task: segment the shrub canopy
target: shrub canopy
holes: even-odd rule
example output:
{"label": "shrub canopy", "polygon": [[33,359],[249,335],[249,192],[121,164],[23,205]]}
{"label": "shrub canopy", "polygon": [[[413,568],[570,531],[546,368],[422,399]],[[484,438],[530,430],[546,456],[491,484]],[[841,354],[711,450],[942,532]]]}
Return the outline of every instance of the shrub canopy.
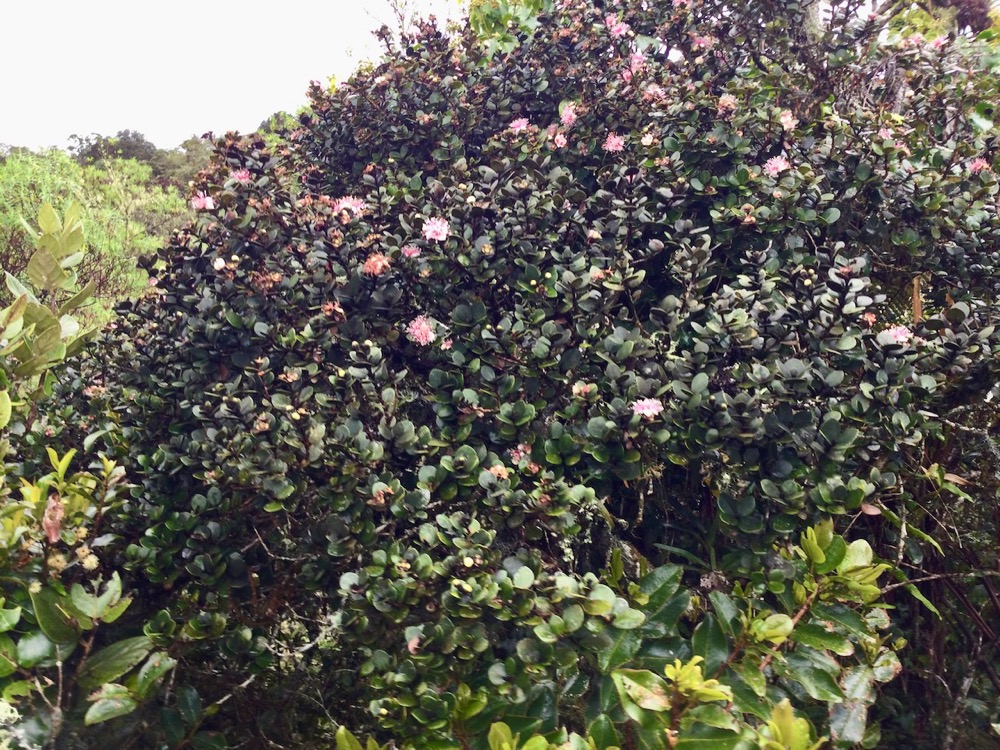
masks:
{"label": "shrub canopy", "polygon": [[[217,699],[252,673],[258,681],[217,715],[218,728],[259,737],[315,737],[314,714],[439,747],[478,746],[498,716],[521,732],[587,731],[598,747],[806,746],[825,735],[842,747],[878,737],[865,721],[878,686],[898,673],[897,636],[878,599],[889,569],[904,577],[935,545],[912,515],[930,498],[959,489],[933,457],[956,433],[954,411],[980,400],[993,382],[999,224],[991,135],[996,83],[967,42],[879,41],[885,20],[838,11],[822,26],[806,11],[755,3],[569,1],[535,18],[509,51],[490,56],[469,29],[451,38],[426,25],[379,64],[331,91],[314,86],[298,129],[274,152],[256,136],[221,139],[217,166],[198,190],[199,218],[149,262],[159,293],[127,305],[88,377],[107,391],[91,400],[138,487],[116,521],[128,564],[142,582],[147,635],[173,643],[202,692]],[[889,596],[908,618],[919,605],[901,586]]]}

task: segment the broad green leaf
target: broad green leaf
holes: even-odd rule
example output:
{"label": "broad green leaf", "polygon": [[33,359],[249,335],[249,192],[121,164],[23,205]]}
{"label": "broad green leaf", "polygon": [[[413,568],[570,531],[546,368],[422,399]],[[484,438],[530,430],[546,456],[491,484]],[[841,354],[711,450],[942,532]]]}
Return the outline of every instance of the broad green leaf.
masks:
{"label": "broad green leaf", "polygon": [[177,661],[164,653],[152,653],[145,664],[141,667],[136,677],[135,690],[140,697],[145,698],[149,697],[161,678],[177,665]]}
{"label": "broad green leaf", "polygon": [[706,614],[695,629],[691,641],[693,654],[704,658],[703,672],[707,676],[712,676],[725,663],[729,656],[728,642],[716,616],[712,614]]}
{"label": "broad green leaf", "polygon": [[224,736],[217,732],[199,732],[193,736],[191,742],[193,750],[226,750],[228,744]]}
{"label": "broad green leaf", "polygon": [[873,685],[875,678],[873,670],[866,666],[859,666],[845,671],[842,681],[842,685],[845,698],[843,702],[832,706],[829,715],[829,726],[831,738],[837,744],[843,746],[851,746],[861,742],[865,733],[868,709],[875,699]]}
{"label": "broad green leaf", "polygon": [[611,627],[608,633],[612,641],[610,645],[598,652],[597,657],[598,667],[602,673],[606,673],[628,662],[638,651],[642,644],[642,639],[637,630],[623,630]]}
{"label": "broad green leaf", "polygon": [[4,678],[14,673],[17,669],[18,663],[17,648],[11,638],[4,633],[0,633],[0,678]]}
{"label": "broad green leaf", "polygon": [[86,689],[93,689],[105,683],[111,682],[127,672],[144,659],[152,648],[152,642],[145,636],[138,636],[114,643],[102,649],[91,656],[84,662],[78,673],[78,683]]}
{"label": "broad green leaf", "polygon": [[36,288],[43,291],[51,292],[62,288],[70,278],[70,274],[62,268],[58,260],[50,251],[43,248],[38,248],[30,259],[26,270],[28,277]]}
{"label": "broad green leaf", "polygon": [[792,635],[792,640],[820,650],[830,650],[841,656],[851,656],[855,650],[854,645],[844,636],[828,630],[820,625],[811,622],[806,624],[801,624],[796,627]]}
{"label": "broad green leaf", "polygon": [[40,628],[49,639],[55,643],[67,643],[75,641],[80,632],[80,627],[70,615],[70,609],[67,602],[51,588],[46,586],[40,590],[30,594],[34,614]]}
{"label": "broad green leaf", "polygon": [[691,729],[681,733],[674,748],[676,750],[748,750],[755,748],[755,744],[744,738],[739,734],[724,729],[703,725],[695,725]]}
{"label": "broad green leaf", "polygon": [[50,204],[46,202],[42,206],[39,211],[38,218],[38,224],[43,233],[56,234],[62,231],[62,225],[58,216],[54,209]]}
{"label": "broad green leaf", "polygon": [[127,697],[120,697],[116,698],[103,699],[93,703],[86,713],[84,719],[85,726],[89,726],[132,713],[137,707],[137,703],[134,699]]}
{"label": "broad green leaf", "polygon": [[737,635],[736,631],[739,624],[740,611],[734,602],[727,594],[717,590],[709,593],[709,599],[724,633],[728,636],[733,637]]}
{"label": "broad green leaf", "polygon": [[617,670],[611,673],[617,686],[637,705],[641,708],[659,712],[666,711],[671,707],[670,688],[664,680],[649,670]]}
{"label": "broad green leaf", "polygon": [[863,539],[857,539],[848,546],[844,558],[837,567],[837,572],[843,574],[859,568],[867,567],[871,565],[873,560],[873,552],[869,543]]}
{"label": "broad green leaf", "polygon": [[4,429],[9,424],[12,413],[12,404],[10,396],[7,390],[0,390],[0,430]]}
{"label": "broad green leaf", "polygon": [[843,694],[835,679],[841,668],[835,660],[809,648],[803,647],[784,655],[783,661],[775,660],[775,670],[786,680],[799,683],[814,700],[837,703],[843,700]]}
{"label": "broad green leaf", "polygon": [[195,688],[189,685],[185,685],[178,689],[177,694],[177,706],[184,721],[188,727],[192,727],[196,726],[200,723],[203,711],[201,698]]}
{"label": "broad green leaf", "polygon": [[614,724],[606,714],[602,713],[597,716],[587,727],[587,734],[595,743],[597,750],[604,750],[605,748],[616,747],[620,746],[620,739],[616,730]]}
{"label": "broad green leaf", "polygon": [[19,622],[22,611],[22,607],[16,607],[12,609],[8,609],[0,608],[0,633],[8,631],[14,627]]}

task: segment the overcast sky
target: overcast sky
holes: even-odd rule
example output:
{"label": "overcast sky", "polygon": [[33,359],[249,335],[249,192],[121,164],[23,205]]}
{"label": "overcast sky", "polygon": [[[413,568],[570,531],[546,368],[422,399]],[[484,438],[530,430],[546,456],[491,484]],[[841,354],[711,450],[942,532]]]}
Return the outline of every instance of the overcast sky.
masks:
{"label": "overcast sky", "polygon": [[[138,130],[160,148],[173,148],[190,135],[231,130],[251,131],[276,110],[296,110],[304,101],[309,80],[345,79],[360,60],[376,55],[378,47],[370,32],[383,22],[390,23],[389,0],[255,0],[248,2],[212,0],[2,0],[4,33],[0,46],[0,144],[30,147],[65,146],[71,133],[112,135],[123,129]],[[441,18],[456,14],[460,0],[409,0],[410,4]]]}

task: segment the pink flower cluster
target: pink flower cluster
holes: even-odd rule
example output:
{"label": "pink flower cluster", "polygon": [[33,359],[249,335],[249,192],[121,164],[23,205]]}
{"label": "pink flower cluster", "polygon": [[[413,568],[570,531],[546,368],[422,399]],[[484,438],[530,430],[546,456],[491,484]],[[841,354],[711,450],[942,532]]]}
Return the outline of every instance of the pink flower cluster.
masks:
{"label": "pink flower cluster", "polygon": [[785,110],[780,113],[779,120],[782,127],[786,132],[794,130],[799,121],[790,110]]}
{"label": "pink flower cluster", "polygon": [[990,171],[990,165],[988,161],[981,157],[977,157],[970,162],[968,169],[971,174],[976,175],[984,171]]}
{"label": "pink flower cluster", "polygon": [[526,131],[530,128],[530,121],[526,118],[518,118],[511,122],[508,129],[513,133],[520,133]]}
{"label": "pink flower cluster", "polygon": [[717,104],[717,112],[719,116],[726,117],[732,114],[737,109],[738,101],[734,95],[730,94],[724,94],[719,97]]}
{"label": "pink flower cluster", "polygon": [[406,330],[409,339],[414,342],[424,346],[428,345],[436,339],[433,322],[428,317],[421,315],[412,320],[408,325]]}
{"label": "pink flower cluster", "polygon": [[602,147],[606,152],[620,152],[624,150],[625,142],[623,137],[614,132],[609,132]]}
{"label": "pink flower cluster", "polygon": [[563,126],[568,128],[573,126],[577,119],[577,113],[574,104],[571,102],[564,105],[563,109],[560,115],[560,120]]}
{"label": "pink flower cluster", "polygon": [[527,444],[521,443],[514,448],[510,449],[508,453],[512,462],[516,464],[521,462],[525,458],[530,457],[531,451],[531,446]]}
{"label": "pink flower cluster", "polygon": [[902,325],[898,325],[887,329],[883,331],[891,336],[895,343],[904,344],[908,342],[913,336],[912,331],[907,327]]}
{"label": "pink flower cluster", "polygon": [[365,202],[355,196],[345,196],[334,201],[331,208],[334,213],[337,214],[347,211],[356,216],[364,212],[366,208]]}
{"label": "pink flower cluster", "polygon": [[620,20],[616,14],[608,14],[605,19],[605,23],[611,36],[618,38],[627,35],[630,30],[630,25]]}
{"label": "pink flower cluster", "polygon": [[663,411],[663,403],[658,399],[648,398],[638,400],[633,403],[632,407],[634,414],[642,416],[651,419]]}
{"label": "pink flower cluster", "polygon": [[421,256],[421,250],[419,247],[412,245],[405,245],[401,251],[403,256],[407,258],[415,258]]}
{"label": "pink flower cluster", "polygon": [[651,83],[645,89],[643,93],[643,101],[646,102],[658,101],[663,100],[666,96],[666,92],[659,84]]}
{"label": "pink flower cluster", "polygon": [[438,241],[442,242],[448,239],[450,226],[447,220],[441,217],[436,217],[427,220],[424,225],[423,230],[424,237],[430,241]]}
{"label": "pink flower cluster", "polygon": [[381,253],[375,253],[368,257],[362,267],[362,273],[372,276],[378,276],[390,269],[390,259],[385,255]]}
{"label": "pink flower cluster", "polygon": [[241,184],[248,184],[252,178],[250,171],[244,168],[231,171],[228,178]]}
{"label": "pink flower cluster", "polygon": [[213,210],[216,206],[214,199],[204,192],[198,192],[191,200],[191,205],[194,210]]}
{"label": "pink flower cluster", "polygon": [[791,165],[785,157],[781,156],[776,156],[767,160],[764,165],[763,169],[766,174],[771,177],[776,177],[784,171],[790,169]]}

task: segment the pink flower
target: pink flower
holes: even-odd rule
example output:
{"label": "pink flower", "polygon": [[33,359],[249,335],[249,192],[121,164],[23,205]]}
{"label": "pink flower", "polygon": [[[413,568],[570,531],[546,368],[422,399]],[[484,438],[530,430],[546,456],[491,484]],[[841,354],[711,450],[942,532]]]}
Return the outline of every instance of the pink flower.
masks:
{"label": "pink flower", "polygon": [[526,118],[518,118],[511,122],[508,129],[513,133],[519,133],[527,130],[530,126],[529,120]]}
{"label": "pink flower", "polygon": [[560,122],[566,127],[572,127],[576,121],[577,117],[577,112],[573,103],[566,103],[560,115]]}
{"label": "pink flower", "polygon": [[443,241],[447,240],[449,233],[449,224],[444,218],[436,217],[427,220],[424,225],[423,230],[424,237],[428,240],[439,241]]}
{"label": "pink flower", "polygon": [[381,253],[375,253],[368,257],[362,267],[362,273],[372,276],[379,276],[390,268],[390,259],[385,255]]}
{"label": "pink flower", "polygon": [[877,320],[877,316],[872,312],[868,312],[861,315],[862,320],[866,322],[869,327],[873,326]]}
{"label": "pink flower", "polygon": [[641,52],[636,51],[632,53],[629,59],[629,67],[632,72],[639,72],[645,67],[646,61],[645,55]]}
{"label": "pink flower", "polygon": [[672,5],[675,8],[685,8],[689,6],[690,0],[673,0]]}
{"label": "pink flower", "polygon": [[633,413],[651,419],[663,411],[663,404],[659,399],[648,398],[635,401],[632,405]]}
{"label": "pink flower", "polygon": [[624,70],[621,74],[622,81],[627,84],[631,82],[633,75],[632,70]]}
{"label": "pink flower", "polygon": [[779,120],[783,130],[788,131],[794,130],[798,123],[798,119],[794,116],[792,112],[788,110],[785,110],[780,113]]}
{"label": "pink flower", "polygon": [[889,140],[893,138],[893,133],[891,129],[887,128],[883,128],[878,131],[878,135],[881,139],[885,140]]}
{"label": "pink flower", "polygon": [[335,214],[339,214],[345,211],[349,212],[355,216],[359,216],[366,209],[366,205],[363,200],[354,196],[346,196],[338,199],[332,204],[332,210]]}
{"label": "pink flower", "polygon": [[527,444],[522,443],[511,449],[507,452],[514,464],[520,463],[524,458],[530,457],[531,451],[531,446]]}
{"label": "pink flower", "polygon": [[434,326],[430,319],[425,316],[421,315],[412,320],[408,325],[406,331],[410,340],[421,345],[426,346],[433,342],[436,338],[434,330]]}
{"label": "pink flower", "polygon": [[567,144],[567,139],[565,135],[561,133],[557,133],[553,140],[555,148],[564,148]]}
{"label": "pink flower", "polygon": [[248,184],[252,178],[250,171],[246,168],[231,171],[229,175],[229,179],[243,184]]}
{"label": "pink flower", "polygon": [[643,101],[646,102],[656,101],[664,99],[666,94],[663,88],[659,85],[655,83],[650,83],[645,89],[643,93]]}
{"label": "pink flower", "polygon": [[449,338],[442,341],[441,346],[441,350],[451,350],[453,343],[453,339]]}
{"label": "pink flower", "polygon": [[738,101],[734,95],[730,94],[724,94],[719,97],[717,104],[717,112],[721,117],[725,117],[733,113],[738,108]]}
{"label": "pink flower", "polygon": [[947,37],[939,36],[932,41],[931,46],[935,49],[939,49],[943,48],[947,41]]}
{"label": "pink flower", "polygon": [[199,192],[191,199],[191,205],[194,210],[213,210],[216,206],[214,199],[206,194],[205,192]]}
{"label": "pink flower", "polygon": [[630,26],[622,21],[619,20],[617,15],[613,14],[608,14],[605,19],[605,23],[611,36],[616,37],[623,37],[629,32]]}
{"label": "pink flower", "polygon": [[913,335],[910,329],[905,326],[899,325],[887,329],[883,332],[889,334],[895,343],[904,344],[908,342],[912,337]]}
{"label": "pink flower", "polygon": [[404,257],[409,258],[414,258],[419,257],[421,253],[421,249],[413,245],[407,245],[402,248],[402,253]]}
{"label": "pink flower", "polygon": [[978,174],[984,171],[991,171],[989,162],[983,158],[977,157],[970,162],[968,168],[970,173],[974,175]]}
{"label": "pink flower", "polygon": [[694,49],[703,49],[707,50],[712,48],[716,43],[717,40],[711,35],[694,35],[692,38],[692,45]]}
{"label": "pink flower", "polygon": [[776,177],[782,172],[791,168],[791,165],[784,156],[777,156],[768,159],[763,168],[764,172],[771,177]]}
{"label": "pink flower", "polygon": [[623,137],[614,132],[610,132],[607,136],[605,141],[602,146],[605,151],[610,152],[620,152],[624,150],[625,142]]}

